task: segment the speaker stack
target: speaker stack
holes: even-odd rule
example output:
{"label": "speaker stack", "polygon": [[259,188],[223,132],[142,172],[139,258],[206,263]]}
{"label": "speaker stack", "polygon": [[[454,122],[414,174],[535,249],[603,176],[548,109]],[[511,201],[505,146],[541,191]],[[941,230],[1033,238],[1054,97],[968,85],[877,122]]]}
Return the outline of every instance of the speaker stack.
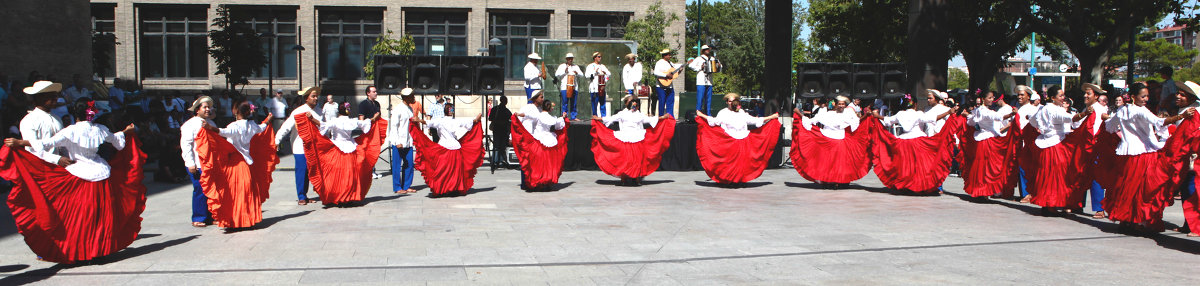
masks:
{"label": "speaker stack", "polygon": [[905,93],[906,67],[904,63],[796,63],[795,70],[797,77],[797,94],[802,98],[832,98],[838,96],[843,96],[861,99],[869,99],[882,98],[889,99],[902,97]]}
{"label": "speaker stack", "polygon": [[403,56],[389,55],[378,55],[373,59],[376,66],[374,78],[375,80],[374,84],[378,92],[384,94],[398,94],[401,90],[407,86],[408,80],[408,58]]}
{"label": "speaker stack", "polygon": [[502,95],[504,88],[504,57],[464,56],[421,56],[381,55],[375,57],[376,68],[374,77],[376,89],[383,94],[398,94],[404,87],[411,87],[415,95]]}

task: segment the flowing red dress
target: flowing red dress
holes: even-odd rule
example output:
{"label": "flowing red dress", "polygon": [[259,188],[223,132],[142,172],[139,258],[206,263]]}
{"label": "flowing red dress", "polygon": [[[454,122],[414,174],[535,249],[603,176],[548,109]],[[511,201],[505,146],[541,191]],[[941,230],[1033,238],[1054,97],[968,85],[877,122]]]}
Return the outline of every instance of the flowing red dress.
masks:
{"label": "flowing red dress", "polygon": [[146,156],[141,150],[134,133],[130,132],[126,137],[126,146],[115,154],[108,162],[112,170],[109,179],[90,183],[71,174],[64,168],[46,162],[23,149],[18,148],[0,147],[0,177],[15,183],[6,201],[19,231],[32,251],[44,260],[59,263],[70,263],[89,260],[114,253],[128,246],[136,239],[141,227],[141,214],[144,210],[146,201],[143,168]]}
{"label": "flowing red dress", "polygon": [[885,186],[894,189],[909,190],[916,193],[935,193],[949,175],[953,150],[952,136],[961,127],[964,120],[959,115],[948,118],[941,131],[934,136],[906,139],[899,139],[885,128],[875,128],[875,142],[872,146],[874,172]]}
{"label": "flowing red dress", "polygon": [[514,151],[518,158],[527,183],[527,187],[536,188],[555,185],[562,173],[563,163],[567,150],[567,138],[566,127],[555,131],[558,143],[553,147],[547,147],[531,135],[514,114],[511,119],[511,132]]}
{"label": "flowing red dress", "polygon": [[364,199],[372,183],[372,170],[379,156],[381,143],[386,131],[387,120],[376,120],[368,131],[355,139],[357,146],[353,153],[344,153],[329,139],[320,133],[318,123],[306,114],[298,114],[295,118],[297,132],[303,141],[308,169],[308,176],[314,190],[320,197],[322,203],[328,205],[359,201]]}
{"label": "flowing red dress", "polygon": [[[1170,168],[1168,173],[1172,190],[1185,187],[1192,183],[1200,183],[1200,176],[1191,176],[1192,182],[1184,181],[1189,178],[1189,173],[1200,169],[1200,160],[1191,160],[1192,155],[1200,153],[1200,116],[1191,116],[1180,123],[1171,134],[1162,150],[1168,161]],[[1200,194],[1187,195],[1187,190],[1181,190],[1185,193],[1182,205],[1185,220],[1191,233],[1200,233]]]}
{"label": "flowing red dress", "polygon": [[663,152],[667,149],[675,131],[676,120],[672,117],[664,118],[652,128],[646,129],[645,139],[636,143],[629,143],[621,141],[615,137],[613,130],[604,125],[601,120],[593,120],[591,131],[593,138],[591,146],[598,167],[606,174],[621,178],[641,178],[647,176],[657,170],[661,162]]}
{"label": "flowing red dress", "polygon": [[275,135],[274,129],[268,124],[264,130],[252,137],[250,144],[250,154],[255,164],[249,166],[238,150],[223,137],[212,131],[201,129],[196,136],[196,146],[200,167],[204,170],[199,180],[207,200],[208,207],[216,225],[227,228],[243,228],[252,226],[262,221],[262,205],[269,196],[269,188],[272,181],[272,173],[279,161],[273,139]]}
{"label": "flowing red dress", "polygon": [[[481,124],[476,123],[460,140],[461,148],[456,150],[450,150],[430,140],[416,124],[410,124],[410,133],[413,137],[413,141],[416,148],[415,168],[420,171],[426,183],[431,189],[432,195],[442,195],[454,192],[465,195],[473,185],[477,169],[482,163],[484,153]],[[453,140],[453,138],[442,138],[442,140]]]}
{"label": "flowing red dress", "polygon": [[[1003,196],[1011,196],[1019,180],[1019,173],[1016,169],[1018,162],[1018,153],[1021,140],[1021,130],[1017,128],[1010,128],[1009,132],[1004,136],[988,138],[982,141],[975,141],[974,136],[976,129],[968,124],[960,135],[962,139],[962,151],[963,157],[962,172],[964,179],[964,192],[972,197]],[[1012,120],[1012,126],[1019,126],[1019,116],[1014,116]]]}
{"label": "flowing red dress", "polygon": [[[1058,208],[1082,208],[1084,199],[1093,179],[1088,171],[1089,165],[1094,164],[1094,157],[1091,149],[1094,142],[1094,137],[1090,132],[1090,128],[1095,120],[1096,114],[1088,116],[1079,127],[1067,134],[1059,144],[1046,148],[1038,148],[1035,144],[1030,147],[1033,156],[1038,161],[1032,178],[1026,178],[1038,193],[1031,199],[1032,203],[1043,207]],[[1031,171],[1026,169],[1027,174]]]}
{"label": "flowing red dress", "polygon": [[746,183],[760,176],[765,169],[768,161],[778,142],[781,125],[777,120],[771,120],[760,127],[753,129],[747,137],[740,139],[732,138],[721,126],[710,126],[707,119],[697,116],[696,120],[698,125],[697,136],[697,153],[703,168],[708,176],[715,182],[721,184]]}
{"label": "flowing red dress", "polygon": [[867,174],[871,167],[872,155],[869,151],[873,143],[873,138],[877,128],[881,128],[878,120],[861,120],[857,130],[852,131],[847,127],[844,139],[832,139],[823,135],[815,124],[809,129],[805,129],[800,119],[793,121],[792,142],[790,153],[793,165],[799,174],[807,180],[816,182],[846,184],[861,178]]}

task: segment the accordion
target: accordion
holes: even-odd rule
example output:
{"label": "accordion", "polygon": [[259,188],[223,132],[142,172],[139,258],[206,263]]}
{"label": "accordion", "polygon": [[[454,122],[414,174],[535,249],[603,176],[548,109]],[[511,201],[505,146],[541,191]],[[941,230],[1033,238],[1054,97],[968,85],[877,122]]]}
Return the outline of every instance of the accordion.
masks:
{"label": "accordion", "polygon": [[723,71],[723,66],[718,58],[712,57],[708,57],[702,64],[701,70],[707,73],[718,73]]}

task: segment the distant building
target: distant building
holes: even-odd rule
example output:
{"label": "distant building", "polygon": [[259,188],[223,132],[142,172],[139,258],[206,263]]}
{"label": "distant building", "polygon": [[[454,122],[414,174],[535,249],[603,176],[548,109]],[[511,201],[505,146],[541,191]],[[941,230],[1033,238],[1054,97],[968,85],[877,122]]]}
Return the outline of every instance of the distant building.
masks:
{"label": "distant building", "polygon": [[1170,43],[1182,46],[1187,50],[1196,49],[1196,33],[1189,33],[1184,31],[1187,25],[1174,25],[1162,28],[1154,32],[1154,39],[1164,39]]}

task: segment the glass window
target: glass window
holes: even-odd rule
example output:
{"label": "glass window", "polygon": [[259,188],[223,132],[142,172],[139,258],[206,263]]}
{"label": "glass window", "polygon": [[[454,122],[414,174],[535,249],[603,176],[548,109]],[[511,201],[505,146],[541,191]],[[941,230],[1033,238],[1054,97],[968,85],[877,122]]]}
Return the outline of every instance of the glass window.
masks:
{"label": "glass window", "polygon": [[103,48],[107,50],[108,54],[108,68],[103,70],[99,75],[106,78],[110,78],[115,76],[116,61],[115,38],[115,6],[106,4],[91,4],[91,16],[92,32],[97,34],[101,37],[108,37],[101,42],[106,45],[103,47],[93,47],[94,49],[99,48]]}
{"label": "glass window", "polygon": [[492,55],[504,57],[508,71],[507,76],[510,80],[523,78],[523,68],[528,61],[527,56],[531,53],[532,39],[548,37],[548,30],[549,14],[507,13],[492,13],[489,22],[490,38],[499,38],[503,44],[492,48]]}
{"label": "glass window", "polygon": [[375,43],[382,29],[383,10],[347,10],[323,9],[319,12],[320,31],[319,40],[319,66],[321,79],[358,79],[366,77],[362,69],[365,63],[365,54]]}
{"label": "glass window", "polygon": [[292,48],[297,44],[295,8],[280,8],[241,6],[233,10],[234,18],[251,26],[257,32],[263,35],[261,44],[263,51],[268,53],[269,63],[272,67],[265,66],[250,77],[257,79],[268,79],[268,72],[274,72],[274,78],[287,79],[294,79],[296,75],[296,53]]}
{"label": "glass window", "polygon": [[631,15],[622,13],[620,14],[571,14],[571,39],[622,39],[624,35],[624,28]]}
{"label": "glass window", "polygon": [[157,6],[142,8],[140,12],[141,39],[140,43],[142,69],[144,78],[206,78],[208,73],[207,34],[207,16],[205,7],[180,5],[178,6]]}
{"label": "glass window", "polygon": [[467,12],[436,12],[417,10],[406,11],[405,32],[413,37],[416,44],[414,54],[419,55],[444,55],[467,56],[466,42],[467,32]]}

